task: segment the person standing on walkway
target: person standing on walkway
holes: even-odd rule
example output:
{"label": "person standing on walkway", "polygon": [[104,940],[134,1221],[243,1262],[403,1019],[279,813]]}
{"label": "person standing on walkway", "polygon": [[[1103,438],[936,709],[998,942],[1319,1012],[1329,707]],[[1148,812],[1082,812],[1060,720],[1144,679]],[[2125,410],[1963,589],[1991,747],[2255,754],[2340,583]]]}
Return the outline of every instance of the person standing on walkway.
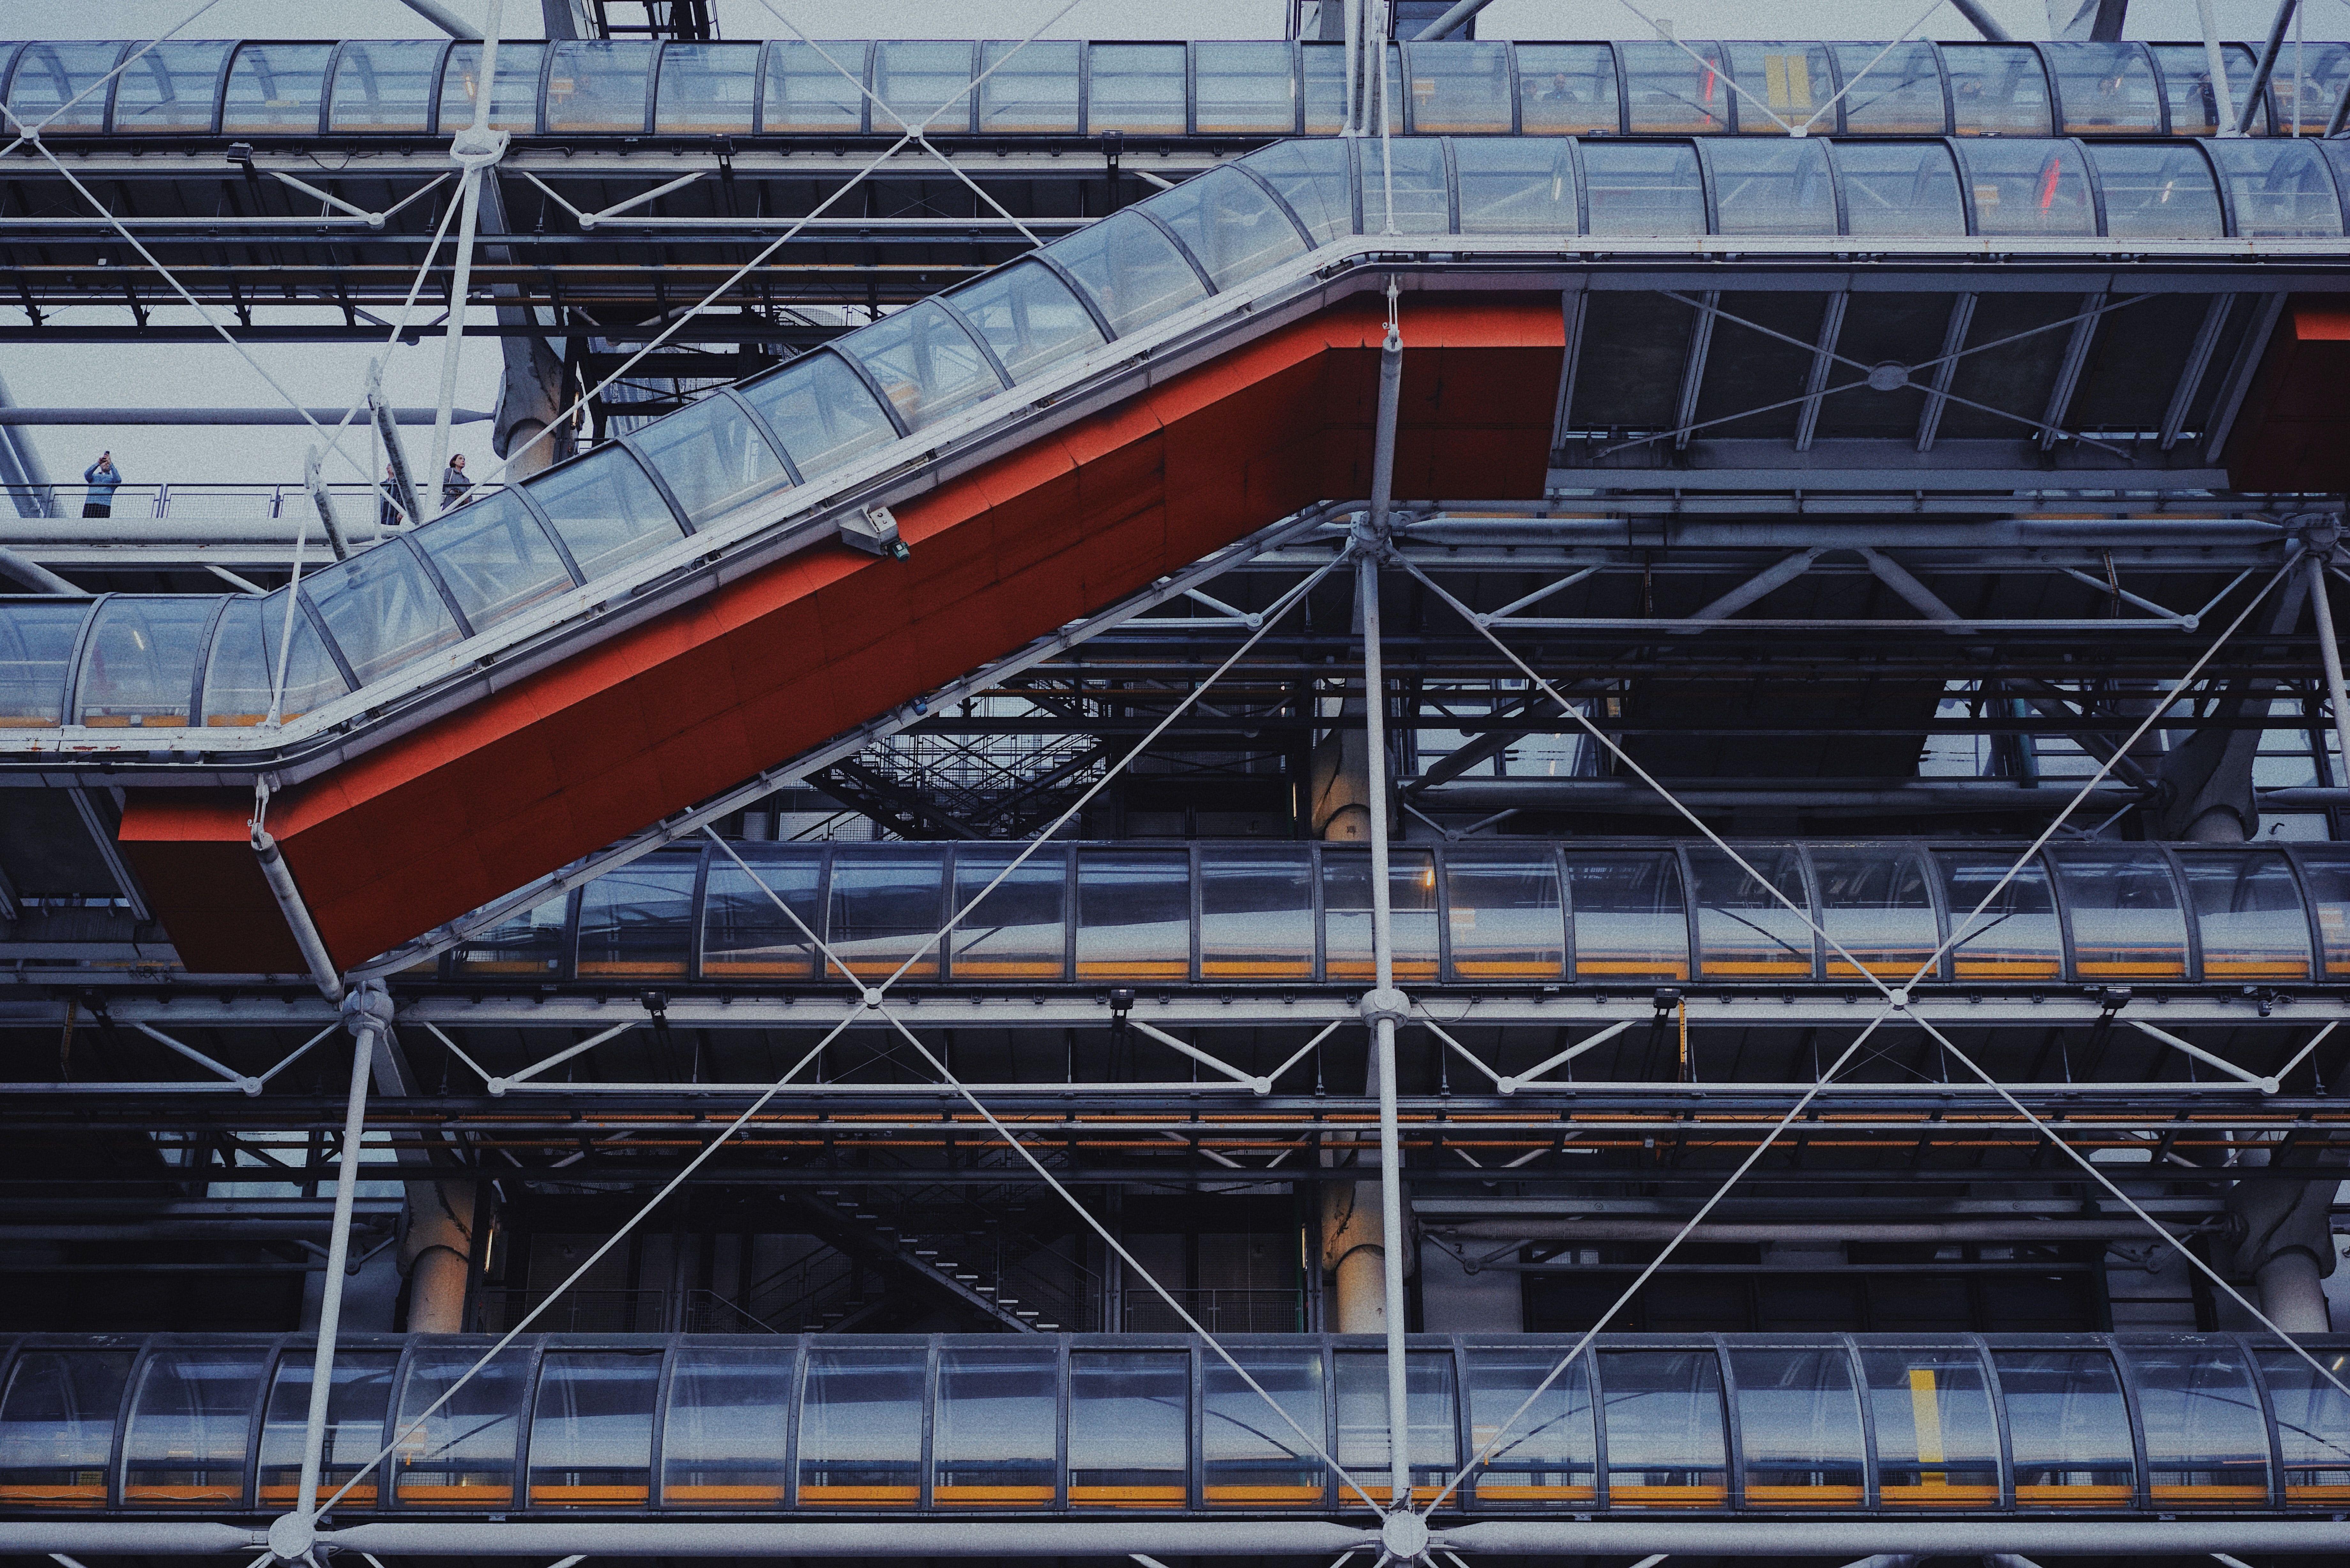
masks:
{"label": "person standing on walkway", "polygon": [[114,493],[122,481],[121,473],[113,463],[109,451],[102,452],[97,462],[85,470],[83,477],[88,488],[82,514],[84,518],[110,518]]}
{"label": "person standing on walkway", "polygon": [[465,456],[458,453],[452,456],[442,476],[441,507],[444,513],[458,504],[474,485],[465,472]]}

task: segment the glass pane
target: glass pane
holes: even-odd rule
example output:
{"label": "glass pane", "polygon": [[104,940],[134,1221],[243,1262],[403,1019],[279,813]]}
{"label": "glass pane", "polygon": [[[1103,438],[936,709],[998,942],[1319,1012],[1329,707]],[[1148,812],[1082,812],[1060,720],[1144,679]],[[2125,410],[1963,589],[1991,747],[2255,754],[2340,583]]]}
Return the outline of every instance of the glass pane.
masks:
{"label": "glass pane", "polygon": [[870,390],[847,364],[829,352],[811,355],[740,387],[739,390],[762,415],[806,481],[898,438],[896,430]]}
{"label": "glass pane", "polygon": [[[545,60],[546,44],[501,42],[495,60],[496,80],[490,102],[490,127],[527,135],[536,131],[540,79]],[[481,44],[459,43],[452,47],[443,72],[437,125],[442,133],[450,133],[472,124],[481,89]]]}
{"label": "glass pane", "polygon": [[115,1426],[132,1361],[131,1351],[71,1352],[28,1349],[17,1355],[0,1398],[0,1505],[15,1508],[102,1509],[108,1502],[108,1475]]}
{"label": "glass pane", "polygon": [[[260,723],[268,716],[278,674],[278,655],[286,621],[286,589],[263,597],[241,596],[229,599],[213,634],[202,695],[203,723],[208,727],[245,727]],[[286,659],[279,717],[289,722],[319,704],[347,694],[349,686],[326,650],[307,615],[294,615],[292,645]]]}
{"label": "glass pane", "polygon": [[2255,1352],[2273,1411],[2288,1507],[2340,1509],[2350,1504],[2350,1395],[2345,1395],[2333,1379],[2350,1381],[2350,1356],[2335,1349],[2317,1353],[2320,1361],[2334,1376],[2330,1380],[2296,1351],[2279,1348]]}
{"label": "glass pane", "polygon": [[460,641],[463,634],[444,601],[404,541],[392,540],[329,566],[306,580],[304,590],[352,671],[363,685],[378,680],[408,663]]}
{"label": "glass pane", "polygon": [[[1390,1424],[1384,1353],[1341,1351],[1336,1356],[1337,1436],[1336,1460],[1358,1480],[1371,1499],[1382,1504],[1389,1502]],[[1448,1352],[1408,1352],[1406,1358],[1408,1441],[1413,1501],[1430,1504],[1459,1467],[1452,1355]],[[1361,1507],[1363,1499],[1351,1487],[1341,1487],[1340,1507]]]}
{"label": "glass pane", "polygon": [[2154,133],[2160,130],[2158,96],[2152,67],[2140,47],[2126,43],[2052,42],[2046,54],[2054,74],[2063,110],[2063,130],[2068,134]]}
{"label": "glass pane", "polygon": [[458,977],[551,979],[560,971],[568,895],[559,894],[460,944],[452,952],[452,975]]}
{"label": "glass pane", "polygon": [[2330,977],[2339,978],[2350,973],[2350,850],[2313,846],[2300,849],[2301,867],[2316,918],[2324,961]]}
{"label": "glass pane", "polygon": [[633,433],[631,440],[650,466],[661,474],[691,521],[698,524],[759,496],[788,487],[790,481],[779,459],[737,403],[724,394],[712,394]]}
{"label": "glass pane", "polygon": [[1808,979],[1813,971],[1813,933],[1803,912],[1809,909],[1799,861],[1793,850],[1751,847],[1740,851],[1743,859],[1772,884],[1767,888],[1722,852],[1709,847],[1690,852],[1701,971],[1710,979]]}
{"label": "glass pane", "polygon": [[1087,130],[1096,133],[1111,130],[1144,134],[1182,134],[1186,129],[1185,49],[1180,44],[1096,44],[1091,46]]}
{"label": "glass pane", "polygon": [[1115,333],[1122,337],[1207,296],[1197,275],[1164,234],[1136,213],[1128,212],[1102,220],[1049,247],[1052,258],[1085,290]]}
{"label": "glass pane", "polygon": [[801,1414],[798,1501],[802,1507],[913,1507],[920,1500],[926,1361],[921,1352],[899,1348],[874,1350],[811,1349]]}
{"label": "glass pane", "polygon": [[2210,150],[2228,186],[2238,234],[2265,236],[2337,236],[2343,233],[2342,213],[2333,184],[2315,150],[2304,141],[2235,140],[2212,141]]}
{"label": "glass pane", "polygon": [[1706,228],[1704,200],[1695,149],[1684,144],[1584,144],[1582,149],[1589,209],[1589,232],[1596,235],[1626,236],[1704,234]]}
{"label": "glass pane", "polygon": [[857,131],[864,125],[865,101],[862,90],[868,46],[863,42],[827,40],[820,45],[793,40],[769,41],[762,116],[763,129],[768,132]]}
{"label": "glass pane", "polygon": [[1730,1363],[1737,1389],[1737,1417],[1744,1469],[1743,1501],[1751,1507],[1858,1508],[1865,1500],[1866,1463],[1859,1404],[1849,1357],[1839,1345],[1800,1349],[1732,1349]]}
{"label": "glass pane", "polygon": [[[702,971],[706,979],[814,978],[820,960],[808,932],[821,932],[822,911],[817,898],[822,852],[817,846],[742,844],[733,847],[757,875],[755,880],[723,852],[713,853],[706,888]],[[772,889],[799,919],[795,923],[764,889]]]}
{"label": "glass pane", "polygon": [[329,114],[329,129],[337,130],[427,130],[432,90],[442,45],[435,39],[354,41],[347,44],[337,59]]}
{"label": "glass pane", "polygon": [[1742,133],[1784,135],[1784,126],[1826,133],[1835,130],[1835,110],[1827,106],[1835,94],[1825,45],[1813,43],[1735,43],[1728,45],[1730,76],[1738,83],[1738,126]]}
{"label": "glass pane", "polygon": [[1073,1506],[1180,1509],[1187,1500],[1189,1355],[1181,1353],[1125,1352],[1079,1353],[1071,1355],[1069,1424],[1069,1501]]}
{"label": "glass pane", "polygon": [[1106,340],[1095,321],[1059,276],[1038,262],[1024,261],[994,272],[949,296],[952,305],[1018,382],[1064,357],[1078,355]]}
{"label": "glass pane", "polygon": [[1720,1508],[1727,1502],[1727,1466],[1719,1366],[1712,1350],[1603,1352],[1601,1372],[1608,1459],[1608,1505],[1619,1509]]}
{"label": "glass pane", "polygon": [[[1829,940],[1826,973],[1830,979],[1852,978],[1861,971],[1906,983],[1935,953],[1940,934],[1921,859],[1900,851],[1814,848],[1810,857],[1821,894],[1823,927]],[[1858,961],[1859,969],[1836,952],[1839,946]]]}
{"label": "glass pane", "polygon": [[983,133],[1020,132],[1075,134],[1078,130],[1080,111],[1080,46],[1075,42],[1038,40],[1021,46],[1012,41],[993,41],[983,44],[979,130]]}
{"label": "glass pane", "polygon": [[[1377,975],[1371,921],[1373,888],[1369,851],[1326,846],[1322,852],[1326,979],[1370,982]],[[1388,865],[1392,971],[1397,981],[1433,981],[1438,973],[1439,940],[1435,866],[1430,850],[1392,849]]]}
{"label": "glass pane", "polygon": [[2134,1443],[2118,1379],[2110,1357],[2103,1352],[1995,1351],[1992,1355],[2005,1407],[2016,1477],[2015,1498],[2019,1507],[2127,1508],[2134,1500]]}
{"label": "glass pane", "polygon": [[1995,135],[2045,136],[2053,130],[2047,83],[2037,54],[2026,45],[1943,45],[1942,57],[1948,78],[1957,134],[1970,136]]}
{"label": "glass pane", "polygon": [[124,1440],[122,1503],[129,1506],[242,1505],[244,1496],[244,1462],[254,1411],[260,1396],[267,1355],[265,1347],[174,1347],[151,1354],[140,1370]]}
{"label": "glass pane", "polygon": [[2069,915],[2076,977],[2083,981],[2186,978],[2186,921],[2168,867],[2158,852],[2145,849],[2072,847],[2052,853]]}
{"label": "glass pane", "polygon": [[1003,389],[1003,383],[968,332],[941,306],[927,301],[885,317],[842,340],[841,348],[863,365],[888,397],[909,431],[918,431]]}
{"label": "glass pane", "polygon": [[2209,166],[2195,147],[2154,145],[2100,145],[2091,149],[2102,186],[2108,235],[2137,237],[2217,237],[2224,233],[2220,202]]}
{"label": "glass pane", "polygon": [[789,1353],[694,1346],[680,1346],[671,1376],[670,1402],[662,1434],[662,1502],[669,1507],[734,1509],[775,1507],[783,1501],[788,1409],[795,1367]]}
{"label": "glass pane", "polygon": [[1508,45],[1501,43],[1449,42],[1406,45],[1406,69],[1411,128],[1418,134],[1504,133],[1512,130]]}
{"label": "glass pane", "polygon": [[[2321,136],[2350,81],[2350,45],[2297,38],[2287,43],[2280,56],[2271,82],[2273,130],[2285,135]],[[2230,83],[2248,85],[2255,63],[2251,50],[2234,45],[2227,50]],[[2173,133],[2209,134],[2196,128],[2210,121],[2208,108],[2194,125],[2182,130],[2174,88]],[[2178,80],[2171,52],[2159,46],[2155,48],[2167,83]],[[2263,124],[2257,117],[2251,130],[2258,135]],[[2196,67],[2186,67],[2190,80]],[[2200,56],[2198,48],[2182,52]],[[2243,85],[2236,87],[2240,99]]]}
{"label": "glass pane", "polygon": [[1309,851],[1301,846],[1202,848],[1201,862],[1201,948],[1202,978],[1254,981],[1311,979],[1315,951]]}
{"label": "glass pane", "polygon": [[611,574],[683,537],[683,531],[661,496],[625,449],[611,445],[529,480],[530,492],[588,582]]}
{"label": "glass pane", "polygon": [[2213,1339],[2189,1345],[2128,1346],[2127,1354],[2145,1438],[2150,1501],[2158,1509],[2212,1507],[2260,1509],[2269,1498],[2269,1445],[2266,1424],[2245,1352],[2232,1342]]}
{"label": "glass pane", "polygon": [[645,41],[568,40],[556,43],[545,92],[546,129],[550,132],[641,133],[646,127],[648,76],[652,67],[656,45]]}
{"label": "glass pane", "polygon": [[[1360,143],[1363,214],[1365,233],[1440,234],[1450,231],[1449,202],[1441,142],[1431,139],[1367,140]],[[1393,206],[1393,223],[1388,222],[1389,200]]]}
{"label": "glass pane", "polygon": [[1461,230],[1463,234],[1530,233],[1571,235],[1580,232],[1577,192],[1571,154],[1565,144],[1512,139],[1463,140],[1454,146]]}
{"label": "glass pane", "polygon": [[[1344,45],[1339,43],[1306,43],[1299,47],[1305,129],[1307,135],[1332,135],[1343,129],[1346,110],[1346,74]],[[1391,135],[1404,134],[1399,45],[1389,45],[1388,61],[1388,121]],[[1366,114],[1364,122],[1374,125],[1377,115]]]}
{"label": "glass pane", "polygon": [[1284,134],[1293,130],[1296,114],[1292,49],[1284,42],[1201,42],[1193,46],[1197,129],[1200,134]]}
{"label": "glass pane", "polygon": [[[8,87],[8,108],[22,124],[12,128],[12,136],[26,128],[46,127],[59,130],[97,130],[103,128],[112,84],[99,86],[127,47],[120,42],[33,42],[22,49]],[[203,93],[208,112],[212,89],[207,85]]]}
{"label": "glass pane", "polygon": [[2282,854],[2251,851],[2182,850],[2179,855],[2202,948],[2202,978],[2208,981],[2303,980],[2313,977],[2310,930],[2296,881]]}
{"label": "glass pane", "polygon": [[1620,122],[1613,50],[1607,45],[1521,44],[1517,45],[1521,129],[1526,134],[1605,133],[1618,130]]}
{"label": "glass pane", "polygon": [[926,128],[935,133],[968,132],[972,122],[972,50],[966,41],[890,41],[875,44],[873,86],[879,103],[873,109],[873,130],[895,134],[901,128]]}
{"label": "glass pane", "polygon": [[180,727],[187,724],[200,642],[219,602],[207,597],[188,596],[170,597],[114,597],[102,601],[83,651],[76,695],[78,724],[93,727]]}
{"label": "glass pane", "polygon": [[1587,1506],[1596,1499],[1596,1441],[1586,1362],[1580,1357],[1555,1379],[1549,1376],[1565,1351],[1471,1347],[1465,1355],[1471,1453],[1482,1453],[1499,1438],[1500,1443],[1474,1474],[1471,1507],[1510,1511],[1547,1506]]}
{"label": "glass pane", "polygon": [[1839,231],[1835,200],[1825,146],[1816,140],[1779,137],[1768,141],[1711,143],[1707,147],[1714,175],[1719,234],[1834,234]]}
{"label": "glass pane", "polygon": [[691,938],[691,902],[702,854],[697,848],[656,853],[593,879],[582,888],[577,974],[582,977],[684,978]]}
{"label": "glass pane", "polygon": [[15,601],[0,609],[0,728],[55,728],[62,722],[69,668],[81,626],[91,611],[88,601],[37,602]]}
{"label": "glass pane", "polygon": [[1690,977],[1688,921],[1679,866],[1673,854],[1587,855],[1578,852],[1566,857],[1566,875],[1574,918],[1575,977],[1584,982],[1659,979],[1685,980]]}
{"label": "glass pane", "polygon": [[895,974],[911,955],[920,954],[905,971],[908,979],[935,978],[938,968],[936,937],[944,919],[940,907],[943,890],[944,854],[938,846],[907,846],[835,852],[830,886],[827,943],[851,973],[862,979],[884,979]]}
{"label": "glass pane", "polygon": [[[316,1502],[323,1502],[374,1459],[381,1446],[398,1354],[338,1349],[330,1383],[323,1458]],[[307,1348],[297,1345],[281,1357],[269,1397],[259,1455],[257,1503],[265,1510],[291,1509],[298,1499],[313,1366]],[[380,1469],[370,1469],[336,1505],[340,1509],[370,1510],[378,1501]]]}
{"label": "glass pane", "polygon": [[1637,41],[1617,45],[1623,62],[1630,131],[1637,133],[1716,133],[1729,130],[1732,90],[1721,78],[1719,51],[1713,44],[1697,44],[1686,48],[1675,42]]}
{"label": "glass pane", "polygon": [[1048,1345],[1017,1349],[950,1349],[941,1351],[933,1444],[933,1501],[941,1506],[1038,1507],[1050,1505],[1055,1497],[1057,1414],[1057,1354]]}
{"label": "glass pane", "polygon": [[2035,860],[2000,885],[2014,862],[1993,856],[1947,853],[1939,855],[1951,932],[1952,975],[1957,980],[2039,981],[2059,978],[2062,971],[2063,950],[2047,871]]}
{"label": "glass pane", "polygon": [[1999,1502],[1999,1435],[1982,1364],[1970,1349],[1870,1348],[1862,1352],[1864,1374],[1867,1379],[1879,1474],[1879,1501],[1887,1508],[1989,1509]]}
{"label": "glass pane", "polygon": [[1445,861],[1452,972],[1460,980],[1556,980],[1565,959],[1559,879],[1555,863],[1546,849],[1530,846],[1521,849],[1461,849],[1449,853]]}
{"label": "glass pane", "polygon": [[1081,980],[1184,981],[1190,977],[1191,882],[1188,855],[1180,851],[1105,849],[1078,852],[1078,930],[1076,938],[1076,979]]}
{"label": "glass pane", "polygon": [[2087,183],[2075,146],[2067,142],[1986,140],[1969,144],[1965,152],[1979,234],[2006,235],[2087,235],[2096,232]]}
{"label": "glass pane", "polygon": [[1043,848],[1004,875],[1021,851],[1014,847],[957,849],[954,910],[981,900],[964,915],[951,936],[952,974],[960,981],[1061,981],[1066,970],[1066,856],[1059,848]]}
{"label": "glass pane", "polygon": [[247,43],[240,49],[231,68],[224,96],[220,134],[282,134],[317,131],[327,71],[333,46],[277,43]]}
{"label": "glass pane", "polygon": [[1835,145],[1835,163],[1844,186],[1848,233],[1855,235],[1919,235],[1964,234],[1967,223],[1954,161],[1948,147],[1940,143],[1870,143],[1846,140]]}
{"label": "glass pane", "polygon": [[411,1357],[400,1400],[397,1429],[407,1435],[385,1464],[393,1467],[393,1496],[403,1508],[495,1509],[512,1506],[518,1417],[525,1395],[530,1356],[525,1349],[508,1348],[457,1387],[486,1345],[421,1349]]}
{"label": "glass pane", "polygon": [[1300,1428],[1320,1443],[1324,1428],[1323,1364],[1319,1354],[1242,1350],[1233,1356],[1259,1386],[1253,1389],[1213,1352],[1203,1355],[1203,1438],[1204,1501],[1211,1507],[1289,1507],[1318,1505],[1324,1499],[1323,1467]]}
{"label": "glass pane", "polygon": [[660,1351],[549,1353],[542,1364],[529,1440],[529,1502],[536,1507],[644,1507],[650,1495],[653,1423],[661,1367]]}
{"label": "glass pane", "polygon": [[[1221,290],[1230,288],[1306,251],[1296,226],[1260,184],[1236,169],[1224,168],[1202,174],[1152,200],[1149,213],[1178,235]],[[1436,202],[1440,218],[1444,202],[1440,151],[1430,144],[1428,151],[1438,152]]]}
{"label": "glass pane", "polygon": [[[2206,51],[2201,44],[2150,45],[2161,74],[2172,135],[2213,136],[2220,130]],[[2248,87],[2256,64],[2249,52],[2238,47],[2228,48],[2227,68],[2231,102],[2240,112],[2244,88]],[[2280,87],[2286,71],[2279,69]]]}
{"label": "glass pane", "polygon": [[[222,41],[169,40],[138,55],[121,72],[115,88],[116,102],[113,129],[119,133],[209,132],[222,69],[233,44]],[[313,90],[311,119],[302,129],[316,129],[316,98]],[[103,88],[85,102],[103,100]]]}
{"label": "glass pane", "polygon": [[1336,140],[1285,141],[1253,153],[1244,161],[1275,190],[1306,229],[1316,247],[1356,231],[1355,210],[1347,148]]}
{"label": "glass pane", "polygon": [[430,557],[477,633],[574,587],[570,574],[539,521],[514,493],[502,491],[422,526],[413,535],[415,544]]}
{"label": "glass pane", "polygon": [[[1887,49],[1879,44],[1831,44],[1845,85],[1841,109],[1846,130],[1877,134],[1941,134],[1947,126],[1942,80],[1932,44],[1902,42]],[[1819,130],[1829,129],[1825,116]]]}
{"label": "glass pane", "polygon": [[746,134],[754,128],[759,53],[756,44],[688,43],[672,41],[661,54],[656,96],[654,129],[659,133]]}

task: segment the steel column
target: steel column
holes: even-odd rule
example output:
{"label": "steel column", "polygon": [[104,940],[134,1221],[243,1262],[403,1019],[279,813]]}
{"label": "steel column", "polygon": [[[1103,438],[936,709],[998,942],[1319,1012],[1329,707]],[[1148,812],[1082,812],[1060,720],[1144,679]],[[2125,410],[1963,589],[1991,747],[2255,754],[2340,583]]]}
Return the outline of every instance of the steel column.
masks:
{"label": "steel column", "polygon": [[2350,770],[2350,690],[2345,690],[2345,673],[2325,580],[2326,557],[2332,551],[2311,549],[2303,556],[2337,742],[2341,749],[2337,769]]}

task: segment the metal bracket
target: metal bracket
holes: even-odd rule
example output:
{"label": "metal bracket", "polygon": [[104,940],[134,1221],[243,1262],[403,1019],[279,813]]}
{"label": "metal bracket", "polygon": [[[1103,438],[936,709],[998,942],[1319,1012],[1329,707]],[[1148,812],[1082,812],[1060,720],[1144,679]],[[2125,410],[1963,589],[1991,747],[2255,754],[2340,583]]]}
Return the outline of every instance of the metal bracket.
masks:
{"label": "metal bracket", "polygon": [[886,505],[869,504],[856,512],[844,514],[836,519],[836,525],[842,541],[866,553],[904,560],[910,558],[910,551],[900,536],[895,515]]}

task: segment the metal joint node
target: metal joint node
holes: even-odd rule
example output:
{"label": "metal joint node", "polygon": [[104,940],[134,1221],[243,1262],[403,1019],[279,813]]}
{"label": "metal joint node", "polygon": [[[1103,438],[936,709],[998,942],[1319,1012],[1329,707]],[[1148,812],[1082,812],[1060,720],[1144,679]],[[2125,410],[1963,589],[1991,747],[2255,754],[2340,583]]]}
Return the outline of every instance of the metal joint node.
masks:
{"label": "metal joint node", "polygon": [[1401,990],[1392,987],[1371,990],[1364,993],[1358,1003],[1358,1011],[1367,1023],[1376,1024],[1381,1022],[1405,1023],[1409,1017],[1410,1000]]}
{"label": "metal joint node", "polygon": [[348,990],[341,1000],[340,1008],[345,1025],[355,1034],[367,1026],[388,1030],[395,1015],[395,1007],[387,989],[380,980],[368,980]]}
{"label": "metal joint node", "polygon": [[1430,1532],[1424,1518],[1411,1511],[1408,1504],[1399,1504],[1382,1518],[1379,1533],[1381,1549],[1397,1563],[1409,1563],[1424,1555],[1430,1548]]}
{"label": "metal joint node", "polygon": [[478,130],[468,125],[455,133],[451,143],[450,155],[452,161],[469,171],[488,167],[501,161],[511,141],[510,133],[501,129]]}

